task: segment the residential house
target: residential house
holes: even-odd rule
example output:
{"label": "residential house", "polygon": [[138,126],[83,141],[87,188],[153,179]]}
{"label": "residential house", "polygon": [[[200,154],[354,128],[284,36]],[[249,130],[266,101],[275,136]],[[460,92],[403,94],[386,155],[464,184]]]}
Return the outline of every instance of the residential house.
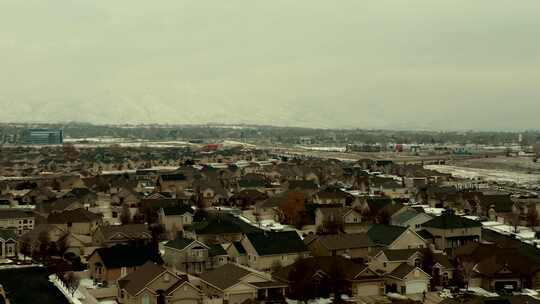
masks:
{"label": "residential house", "polygon": [[112,284],[117,282],[117,280],[131,273],[149,261],[160,263],[162,262],[161,257],[148,246],[116,245],[115,246],[96,249],[88,258],[88,267],[91,278],[97,282],[104,282],[108,284]]}
{"label": "residential house", "polygon": [[403,263],[393,271],[385,276],[386,280],[386,292],[399,293],[403,295],[417,294],[421,294],[430,290],[430,282],[431,276],[423,271],[420,267],[409,265],[411,264]]}
{"label": "residential house", "polygon": [[18,258],[19,244],[17,235],[15,231],[10,229],[0,229],[0,259]]}
{"label": "residential house", "polygon": [[432,273],[431,275],[434,280],[434,284],[437,286],[446,287],[450,285],[453,280],[456,271],[456,267],[452,263],[447,255],[443,253],[433,253],[433,260],[434,264],[432,268]]}
{"label": "residential house", "polygon": [[468,285],[474,287],[481,287],[487,290],[498,290],[510,288],[514,290],[521,290],[522,288],[535,289],[540,288],[540,250],[533,246],[522,243],[518,240],[507,240],[489,244],[479,243],[469,243],[455,249],[453,253],[458,265],[463,268],[466,267],[472,270],[472,275]]}
{"label": "residential house", "polygon": [[91,190],[87,188],[73,188],[67,193],[62,197],[65,198],[75,198],[81,203],[84,205],[88,205],[90,206],[94,205],[98,198],[96,193]]}
{"label": "residential house", "polygon": [[241,241],[242,246],[246,249],[248,264],[251,268],[259,270],[266,270],[270,269],[276,265],[287,266],[293,263],[296,259],[306,257],[310,255],[309,250],[296,231],[266,232],[261,232],[247,233]]}
{"label": "residential house", "polygon": [[211,213],[208,218],[200,222],[195,222],[190,226],[184,227],[183,236],[186,238],[194,239],[206,244],[219,244],[228,243],[241,240],[244,234],[248,233],[261,231],[262,230],[251,225],[229,213],[217,212],[219,213]]}
{"label": "residential house", "polygon": [[63,229],[70,232],[77,234],[88,235],[92,235],[95,230],[101,225],[102,221],[102,217],[99,215],[86,210],[87,209],[79,208],[79,209],[63,211],[64,212],[54,213],[50,214],[47,218],[47,223],[57,225]]}
{"label": "residential house", "polygon": [[373,242],[366,233],[360,233],[358,234],[344,234],[322,235],[315,235],[306,237],[304,241],[312,253],[313,256],[341,256],[355,260],[367,261],[368,258],[372,253],[377,251],[380,247]]}
{"label": "residential house", "polygon": [[417,231],[422,230],[422,224],[432,219],[433,217],[425,213],[417,211],[411,208],[406,208],[408,209],[396,213],[391,216],[390,223],[392,225],[411,228],[412,230]]}
{"label": "residential house", "polygon": [[400,266],[404,263],[408,264],[412,266],[416,266],[421,267],[423,258],[422,249],[383,249],[372,257],[370,259],[369,263],[370,267],[380,273],[386,274],[391,273]]}
{"label": "residential house", "polygon": [[232,205],[237,206],[242,208],[246,208],[254,205],[260,202],[262,202],[269,198],[266,193],[253,189],[246,189],[238,192],[233,195],[229,198],[229,203]]}
{"label": "residential house", "polygon": [[482,230],[482,223],[463,217],[455,215],[452,210],[448,210],[441,215],[423,224],[422,227],[432,235],[433,235],[436,249],[441,250],[449,250],[456,248],[469,242],[477,242],[481,240]]}
{"label": "residential house", "polygon": [[272,275],[281,281],[288,282],[290,287],[289,292],[298,284],[309,288],[316,291],[318,296],[322,298],[328,298],[331,293],[329,280],[335,272],[339,272],[342,276],[339,283],[340,293],[353,297],[379,296],[385,294],[385,289],[384,278],[363,264],[357,263],[345,258],[336,256],[332,257],[327,256],[325,257],[315,257],[302,259],[288,266],[278,270]]}
{"label": "residential house", "polygon": [[348,233],[352,233],[361,230],[363,225],[362,216],[357,210],[349,207],[320,207],[315,212],[315,225],[319,231],[333,230],[335,231],[340,230]]}
{"label": "residential house", "polygon": [[174,239],[177,233],[183,230],[185,226],[193,224],[193,216],[195,212],[190,206],[182,204],[183,205],[167,206],[163,207],[159,209],[158,214],[158,221],[160,225],[162,225],[167,233],[171,234],[171,238]]}
{"label": "residential house", "polygon": [[93,241],[96,245],[109,247],[114,245],[136,243],[146,244],[150,243],[152,236],[150,231],[145,224],[131,224],[127,225],[107,225],[98,227],[93,234]]}
{"label": "residential house", "polygon": [[179,237],[174,240],[167,242],[163,247],[163,258],[166,265],[174,268],[174,269],[188,273],[197,274],[216,268],[227,263],[228,261],[228,255],[224,248],[220,244],[208,245],[196,240]]}
{"label": "residential house", "polygon": [[0,211],[0,229],[11,229],[15,230],[17,235],[22,235],[34,229],[35,217],[32,212],[25,211],[13,209],[4,209]]}
{"label": "residential house", "polygon": [[228,245],[227,245],[225,249],[229,258],[231,262],[243,265],[248,265],[247,260],[247,253],[245,249],[240,241],[236,242],[233,242]]}
{"label": "residential house", "polygon": [[243,303],[247,300],[256,300],[283,301],[287,284],[273,279],[270,275],[241,265],[229,263],[200,275],[201,283],[200,287],[204,295],[211,299],[222,299],[230,304],[239,304]]}
{"label": "residential house", "polygon": [[152,262],[147,262],[142,266],[118,281],[118,292],[117,299],[120,304],[146,304],[155,303],[159,304],[166,303],[199,304],[202,300],[202,296],[201,292],[194,284],[190,282],[187,276],[183,275],[178,275],[169,271],[165,268]]}
{"label": "residential house", "polygon": [[156,188],[157,192],[162,192],[177,193],[182,192],[189,186],[190,182],[184,174],[180,173],[173,174],[166,174],[160,175],[158,179],[156,184]]}
{"label": "residential house", "polygon": [[387,248],[388,249],[408,249],[425,248],[427,245],[426,241],[412,229],[403,227],[387,225],[378,224],[372,226],[367,233],[370,238],[374,243]]}
{"label": "residential house", "polygon": [[29,205],[35,205],[56,199],[56,194],[46,187],[38,187],[31,190],[22,196],[20,200],[20,204]]}
{"label": "residential house", "polygon": [[336,187],[326,187],[326,188],[316,193],[313,197],[313,202],[317,204],[322,204],[348,206],[352,204],[354,197],[350,194]]}

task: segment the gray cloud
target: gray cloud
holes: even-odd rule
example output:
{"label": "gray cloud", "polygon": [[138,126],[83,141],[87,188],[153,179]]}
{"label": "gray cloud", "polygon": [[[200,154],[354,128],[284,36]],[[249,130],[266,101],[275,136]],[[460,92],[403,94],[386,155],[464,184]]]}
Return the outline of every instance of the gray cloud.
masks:
{"label": "gray cloud", "polygon": [[366,0],[294,0],[242,0],[220,1],[196,0],[162,0],[157,2],[117,0],[0,0],[0,120],[5,121],[85,121],[99,123],[195,123],[218,122],[327,127],[420,128],[455,129],[511,129],[538,128],[537,117],[540,112],[540,20],[537,16],[540,6],[537,0],[499,1]]}

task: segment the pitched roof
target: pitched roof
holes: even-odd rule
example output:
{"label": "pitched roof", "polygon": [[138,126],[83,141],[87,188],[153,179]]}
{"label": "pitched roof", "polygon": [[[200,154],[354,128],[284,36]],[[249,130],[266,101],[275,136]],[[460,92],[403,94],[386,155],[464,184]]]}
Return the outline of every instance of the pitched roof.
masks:
{"label": "pitched roof", "polygon": [[246,268],[238,265],[229,263],[209,271],[205,272],[200,275],[200,278],[210,284],[222,290],[224,290],[238,283],[242,278],[253,272]]}
{"label": "pitched roof", "polygon": [[233,242],[233,246],[235,247],[239,254],[246,254],[246,251],[244,247],[241,243],[242,242]]}
{"label": "pitched roof", "polygon": [[17,235],[14,230],[10,229],[0,229],[0,239],[6,240],[10,239],[17,240]]}
{"label": "pitched roof", "polygon": [[475,227],[482,227],[482,224],[480,222],[476,221],[450,213],[444,213],[421,225],[424,227],[427,227],[443,229],[472,228]]}
{"label": "pitched roof", "polygon": [[182,181],[186,180],[186,176],[185,175],[181,173],[176,173],[178,174],[164,174],[159,177],[164,181]]}
{"label": "pitched roof", "polygon": [[396,250],[386,249],[382,251],[389,261],[405,261],[412,257],[415,254],[421,250],[417,249],[398,249]]}
{"label": "pitched roof", "polygon": [[184,249],[194,242],[195,242],[195,240],[182,237],[178,237],[174,240],[169,241],[163,246],[173,248],[178,250],[182,250]]}
{"label": "pitched roof", "polygon": [[319,242],[325,247],[330,250],[337,250],[344,249],[359,248],[374,247],[375,245],[366,233],[361,233],[357,234],[344,234],[324,235],[318,236],[315,241]]}
{"label": "pitched roof", "polygon": [[282,231],[278,232],[264,232],[250,233],[246,234],[246,238],[248,239],[260,256],[284,254],[304,252],[309,251],[309,250],[296,231]]}
{"label": "pitched roof", "polygon": [[388,246],[393,242],[407,230],[407,228],[403,227],[387,225],[378,224],[372,226],[367,233],[370,238],[374,243]]}
{"label": "pitched roof", "polygon": [[194,223],[193,225],[185,227],[184,229],[190,231],[194,231],[197,235],[214,234],[242,233],[246,233],[262,231],[262,230],[249,224],[241,220],[233,215],[226,213],[219,213],[214,215],[209,216],[209,218],[202,222]]}
{"label": "pitched roof", "polygon": [[82,208],[71,210],[67,210],[62,212],[50,214],[47,218],[47,222],[56,224],[73,223],[86,223],[96,221],[102,217],[100,215],[93,213],[87,210]]}
{"label": "pitched roof", "polygon": [[[289,281],[292,273],[299,272],[302,276],[302,280],[311,280],[315,274],[322,272],[328,275],[330,275],[337,270],[344,273],[343,274],[346,280],[360,280],[365,277],[359,275],[369,269],[366,265],[360,264],[340,256],[322,256],[320,257],[313,257],[302,259],[289,266],[284,267],[273,273],[273,276],[284,281]],[[377,279],[381,277],[374,272],[369,271],[367,277],[371,279]]]}
{"label": "pitched roof", "polygon": [[193,215],[194,213],[194,211],[190,206],[183,204],[180,205],[163,207],[164,214],[167,215],[182,215],[188,213]]}
{"label": "pitched roof", "polygon": [[319,188],[318,187],[316,183],[314,181],[310,180],[289,180],[288,183],[288,189],[294,190],[295,189],[315,190]]}
{"label": "pitched roof", "polygon": [[107,248],[97,248],[92,255],[97,253],[107,268],[135,267],[143,265],[148,261],[152,261],[161,263],[162,261],[160,256],[152,251],[152,249],[148,246],[117,245]]}
{"label": "pitched roof", "polygon": [[129,238],[139,238],[151,235],[151,233],[145,224],[130,224],[128,225],[114,225],[102,226],[100,229],[105,238],[107,239],[119,233],[124,235]]}
{"label": "pitched roof", "polygon": [[227,253],[224,248],[221,245],[217,244],[213,244],[215,245],[210,245],[210,247],[208,251],[209,256],[211,257],[227,255]]}
{"label": "pitched roof", "polygon": [[30,218],[35,216],[30,212],[27,212],[22,210],[10,209],[6,210],[0,210],[0,219],[7,219],[26,218]]}
{"label": "pitched roof", "polygon": [[164,267],[161,266],[149,261],[119,281],[119,286],[127,291],[130,295],[137,295],[141,291],[152,281],[163,273],[167,271]]}
{"label": "pitched roof", "polygon": [[397,214],[394,214],[392,217],[392,222],[400,224],[403,224],[417,216],[420,213],[413,209],[409,209],[407,210],[406,210]]}
{"label": "pitched roof", "polygon": [[400,279],[404,279],[407,275],[413,271],[418,268],[419,269],[418,267],[410,265],[406,263],[402,263],[402,264],[389,274],[389,276],[394,277]]}

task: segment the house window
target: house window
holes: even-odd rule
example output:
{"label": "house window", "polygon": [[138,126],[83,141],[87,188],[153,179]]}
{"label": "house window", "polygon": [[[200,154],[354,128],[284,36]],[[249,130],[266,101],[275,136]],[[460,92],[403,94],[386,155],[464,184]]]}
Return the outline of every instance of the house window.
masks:
{"label": "house window", "polygon": [[406,286],[401,286],[400,290],[401,292],[401,294],[406,294]]}
{"label": "house window", "polygon": [[383,267],[386,268],[387,267],[387,263],[385,262],[383,262]]}
{"label": "house window", "polygon": [[127,275],[127,269],[126,267],[122,267],[121,270],[121,277],[123,277]]}
{"label": "house window", "polygon": [[443,284],[447,284],[448,282],[449,277],[447,272],[444,272],[442,278],[442,280]]}
{"label": "house window", "polygon": [[148,294],[144,294],[142,298],[142,302],[140,303],[145,304],[150,304],[150,296]]}

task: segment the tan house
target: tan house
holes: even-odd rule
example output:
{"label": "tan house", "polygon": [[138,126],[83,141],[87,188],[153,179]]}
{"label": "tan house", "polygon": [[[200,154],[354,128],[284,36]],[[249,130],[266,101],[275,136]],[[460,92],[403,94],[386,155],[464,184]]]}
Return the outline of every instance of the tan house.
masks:
{"label": "tan house", "polygon": [[34,222],[35,224],[34,215],[30,212],[20,210],[6,209],[4,210],[0,210],[0,229],[11,229],[15,230],[17,235],[21,235],[31,231],[34,229]]}
{"label": "tan house", "polygon": [[266,231],[262,232],[248,233],[241,241],[242,246],[245,248],[249,267],[259,270],[268,270],[277,265],[284,267],[293,264],[299,258],[304,258],[310,256],[310,252],[296,231],[289,231],[275,232]]}
{"label": "tan house", "polygon": [[102,226],[97,229],[94,233],[92,237],[94,244],[101,246],[106,246],[108,247],[119,244],[127,244],[136,242],[143,243],[149,243],[152,237],[151,232],[145,224],[131,224],[127,225],[112,225]]}
{"label": "tan house", "polygon": [[148,262],[133,272],[118,281],[118,292],[117,299],[120,304],[158,304],[165,303],[188,304],[199,304],[202,300],[202,295],[200,290],[188,280],[188,276],[180,276],[173,273],[161,266],[152,262]]}
{"label": "tan house", "polygon": [[77,234],[92,235],[95,230],[101,225],[102,221],[102,217],[99,215],[82,208],[72,210],[67,210],[62,212],[54,213],[50,214],[47,218],[47,222],[50,224],[54,224],[66,231]]}
{"label": "tan house", "polygon": [[422,265],[422,261],[423,255],[419,249],[396,249],[398,250],[385,249],[376,254],[370,259],[369,264],[371,268],[381,273],[387,274],[392,272],[400,266],[405,263],[411,266],[416,266],[420,267]]}
{"label": "tan house", "polygon": [[184,205],[180,205],[178,206],[173,206],[160,208],[158,212],[158,221],[165,229],[165,231],[171,235],[171,239],[173,239],[177,236],[175,234],[183,230],[184,227],[192,224],[193,220],[194,210],[190,206]]}
{"label": "tan house", "polygon": [[157,181],[156,188],[159,192],[179,193],[182,192],[189,186],[189,182],[185,175],[180,173],[175,174],[166,174],[160,175]]}
{"label": "tan house", "polygon": [[482,223],[463,217],[455,215],[452,211],[447,211],[441,215],[423,224],[422,227],[430,233],[434,238],[434,243],[437,250],[451,250],[471,242],[478,242],[481,240],[482,230]]}
{"label": "tan house", "polygon": [[338,287],[341,294],[346,294],[351,297],[364,296],[379,296],[384,294],[385,290],[384,277],[378,274],[365,265],[343,257],[327,257],[316,257],[304,259],[297,261],[292,265],[277,270],[273,275],[280,280],[286,282],[290,282],[291,274],[295,273],[296,278],[302,285],[314,290],[317,296],[324,297],[330,292],[330,284],[325,284],[336,270],[342,272],[342,278]]}
{"label": "tan house", "polygon": [[333,227],[338,227],[344,231],[359,229],[362,224],[362,216],[359,212],[352,208],[346,207],[320,207],[315,212],[315,224],[318,230],[325,229],[330,229]]}
{"label": "tan house", "polygon": [[216,268],[227,263],[228,261],[228,255],[224,248],[220,244],[207,245],[199,241],[178,237],[177,239],[167,242],[163,247],[164,252],[163,257],[165,264],[177,270],[189,273],[196,274],[212,269]]}
{"label": "tan house", "polygon": [[388,249],[408,249],[423,248],[427,247],[427,242],[416,232],[409,228],[381,224],[379,225],[373,225],[367,232],[370,238],[374,243],[387,248]]}
{"label": "tan house", "polygon": [[379,246],[372,242],[368,235],[364,233],[358,234],[335,234],[331,235],[309,236],[304,239],[305,243],[311,251],[313,256],[341,256],[353,259],[362,259],[367,260],[369,256],[378,250]]}
{"label": "tan house", "polygon": [[400,266],[390,273],[386,275],[386,292],[388,293],[392,292],[402,294],[402,295],[419,294],[429,291],[430,286],[429,284],[431,276],[416,266],[412,266],[406,263],[402,263]]}
{"label": "tan house", "polygon": [[222,299],[230,304],[240,304],[247,300],[279,300],[283,301],[287,284],[272,279],[270,275],[247,267],[236,264],[227,264],[213,270],[204,273],[200,275],[201,281],[201,289],[204,295],[211,299]]}
{"label": "tan house", "polygon": [[17,236],[14,230],[4,229],[0,229],[0,259],[4,259],[15,258],[18,256],[18,252],[19,248]]}
{"label": "tan house", "polygon": [[117,280],[131,273],[149,261],[156,262],[162,262],[161,258],[158,254],[153,252],[151,248],[147,246],[143,246],[115,245],[116,246],[96,249],[88,258],[88,267],[91,278],[97,282],[103,282],[109,284],[117,283]]}

